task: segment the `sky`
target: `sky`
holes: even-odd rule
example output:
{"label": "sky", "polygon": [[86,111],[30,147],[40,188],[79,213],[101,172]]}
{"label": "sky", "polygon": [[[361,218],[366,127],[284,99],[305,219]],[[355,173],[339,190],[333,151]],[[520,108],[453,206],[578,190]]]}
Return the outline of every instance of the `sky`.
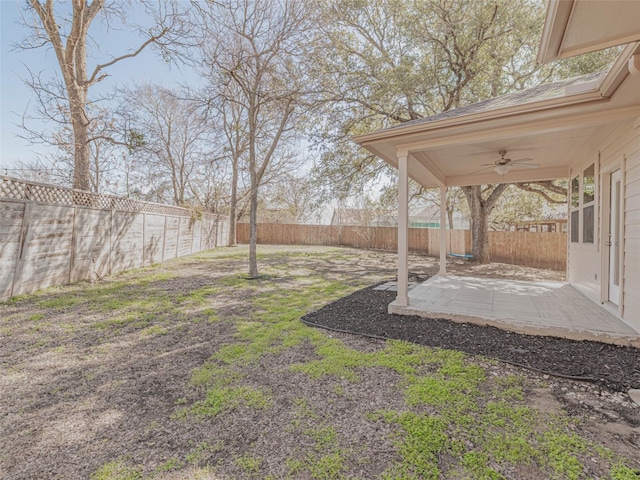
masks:
{"label": "sky", "polygon": [[[25,85],[22,79],[27,78],[29,69],[35,72],[41,72],[47,77],[58,74],[59,69],[55,55],[48,46],[34,50],[17,50],[14,45],[24,39],[27,29],[21,22],[22,9],[25,2],[18,0],[0,0],[0,169],[0,173],[15,176],[9,169],[13,167],[16,160],[27,161],[35,156],[47,153],[47,147],[40,145],[31,145],[25,140],[19,137],[22,129],[18,126],[25,111],[30,111],[35,99],[33,91]],[[131,86],[135,83],[156,83],[169,87],[197,83],[197,77],[185,68],[167,64],[150,48],[146,48],[138,57],[124,60],[106,69],[109,77],[95,87],[109,91],[115,87]],[[91,49],[88,60],[88,69],[92,72],[93,66],[136,49],[143,41],[136,33],[128,32],[122,27],[115,31],[108,31],[97,19],[93,22],[90,32],[96,43]],[[133,8],[128,21],[144,23],[146,15]],[[34,123],[33,127],[51,128],[51,125]]]}

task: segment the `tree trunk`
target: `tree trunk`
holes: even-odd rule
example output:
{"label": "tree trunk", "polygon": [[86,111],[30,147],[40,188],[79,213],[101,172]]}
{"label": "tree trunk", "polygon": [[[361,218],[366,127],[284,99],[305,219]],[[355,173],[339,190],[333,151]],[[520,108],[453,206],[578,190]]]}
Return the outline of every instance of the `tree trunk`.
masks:
{"label": "tree trunk", "polygon": [[258,197],[258,186],[259,184],[256,159],[257,127],[256,109],[253,101],[255,97],[251,96],[250,102],[248,110],[249,126],[249,160],[250,182],[250,210],[249,214],[250,224],[250,232],[249,269],[249,278],[254,279],[259,276],[257,261],[257,219]]}
{"label": "tree trunk", "polygon": [[474,201],[470,208],[472,213],[471,218],[472,242],[472,250],[475,262],[482,264],[490,263],[491,259],[490,254],[488,234],[488,219],[489,213],[482,207],[481,202]]}
{"label": "tree trunk", "polygon": [[232,166],[232,178],[231,189],[230,212],[229,234],[228,241],[228,246],[232,247],[237,245],[237,241],[236,222],[237,200],[238,167],[238,159],[233,157]]}
{"label": "tree trunk", "polygon": [[[73,187],[76,189],[91,191],[91,175],[88,126],[85,109],[86,99],[86,93],[82,92],[74,91],[74,88],[68,88],[69,92],[69,103],[71,119],[74,136],[74,176]],[[68,86],[74,79],[65,79]]]}
{"label": "tree trunk", "polygon": [[447,205],[446,211],[447,213],[448,221],[449,225],[449,229],[452,230],[454,229],[454,219],[453,221],[454,210],[452,206]]}
{"label": "tree trunk", "polygon": [[76,189],[91,191],[91,175],[89,157],[88,134],[87,129],[83,122],[79,122],[74,120],[73,123],[74,138],[75,144],[74,155],[74,176],[73,187]]}
{"label": "tree trunk", "polygon": [[488,228],[489,217],[499,198],[510,184],[497,184],[486,199],[483,197],[482,186],[471,186],[461,187],[467,200],[471,214],[472,244],[472,252],[474,256],[474,261],[481,264],[485,264],[491,261],[490,256]]}
{"label": "tree trunk", "polygon": [[251,184],[250,201],[250,238],[249,267],[249,277],[253,279],[257,278],[259,275],[257,261],[257,219],[258,197],[258,184],[252,180]]}

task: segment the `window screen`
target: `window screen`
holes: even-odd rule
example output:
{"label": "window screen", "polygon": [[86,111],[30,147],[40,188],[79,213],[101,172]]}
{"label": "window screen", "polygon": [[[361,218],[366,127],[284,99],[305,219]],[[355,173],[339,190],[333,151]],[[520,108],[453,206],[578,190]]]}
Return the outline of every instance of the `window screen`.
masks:
{"label": "window screen", "polygon": [[594,205],[583,208],[583,243],[587,243],[594,244]]}
{"label": "window screen", "polygon": [[571,242],[574,243],[578,243],[579,241],[579,210],[578,210],[571,212]]}

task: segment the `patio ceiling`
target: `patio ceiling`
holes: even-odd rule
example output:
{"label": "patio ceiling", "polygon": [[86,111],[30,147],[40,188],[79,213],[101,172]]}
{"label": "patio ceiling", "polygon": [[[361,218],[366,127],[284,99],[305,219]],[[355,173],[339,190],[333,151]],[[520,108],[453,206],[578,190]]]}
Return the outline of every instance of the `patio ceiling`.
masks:
{"label": "patio ceiling", "polygon": [[[628,48],[611,71],[600,77],[589,76],[548,85],[532,94],[522,92],[492,100],[436,116],[411,122],[357,137],[356,142],[396,168],[398,155],[409,154],[409,176],[426,187],[475,185],[493,183],[507,183],[554,179],[569,176],[571,166],[597,152],[597,147],[615,128],[636,122],[640,115],[640,77],[631,77],[626,69],[626,58],[640,48],[636,43]],[[540,167],[528,169],[511,168],[506,175],[499,175],[490,167],[485,169],[481,164],[491,164],[500,159],[499,150],[507,150],[506,157],[512,159],[529,158]]]}

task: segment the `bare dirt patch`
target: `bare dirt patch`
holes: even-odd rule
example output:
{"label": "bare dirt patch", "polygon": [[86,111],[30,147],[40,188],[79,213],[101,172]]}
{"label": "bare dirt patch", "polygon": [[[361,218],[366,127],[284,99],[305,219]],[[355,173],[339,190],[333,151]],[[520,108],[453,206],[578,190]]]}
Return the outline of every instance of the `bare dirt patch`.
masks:
{"label": "bare dirt patch", "polygon": [[[412,353],[400,344],[336,333],[325,333],[303,326],[298,318],[356,290],[395,277],[395,255],[345,249],[261,247],[261,280],[248,281],[245,248],[216,250],[111,278],[95,285],[81,284],[48,290],[0,304],[0,431],[0,477],[9,479],[76,478],[372,478],[401,478],[426,466],[411,457],[406,419],[413,414],[420,421],[436,417],[444,435],[432,462],[440,474],[473,477],[478,468],[492,468],[506,478],[540,478],[564,470],[546,457],[479,461],[484,454],[463,429],[466,413],[459,418],[423,395],[421,382],[444,375],[441,380],[455,382],[459,372],[477,384],[478,405],[498,404],[495,396],[517,394],[511,403],[531,409],[540,420],[562,418],[562,436],[572,431],[592,447],[607,448],[608,453],[591,464],[577,454],[581,476],[609,477],[613,471],[628,472],[639,468],[637,412],[624,396],[600,387],[551,378],[499,362],[421,350]],[[560,274],[504,266],[508,279],[559,278]],[[433,259],[414,257],[412,273],[419,278],[434,274],[438,267]],[[479,275],[497,267],[478,268],[456,261],[451,269]],[[469,414],[487,422],[484,411],[471,409]],[[501,383],[503,378],[515,378],[516,386]]]}

